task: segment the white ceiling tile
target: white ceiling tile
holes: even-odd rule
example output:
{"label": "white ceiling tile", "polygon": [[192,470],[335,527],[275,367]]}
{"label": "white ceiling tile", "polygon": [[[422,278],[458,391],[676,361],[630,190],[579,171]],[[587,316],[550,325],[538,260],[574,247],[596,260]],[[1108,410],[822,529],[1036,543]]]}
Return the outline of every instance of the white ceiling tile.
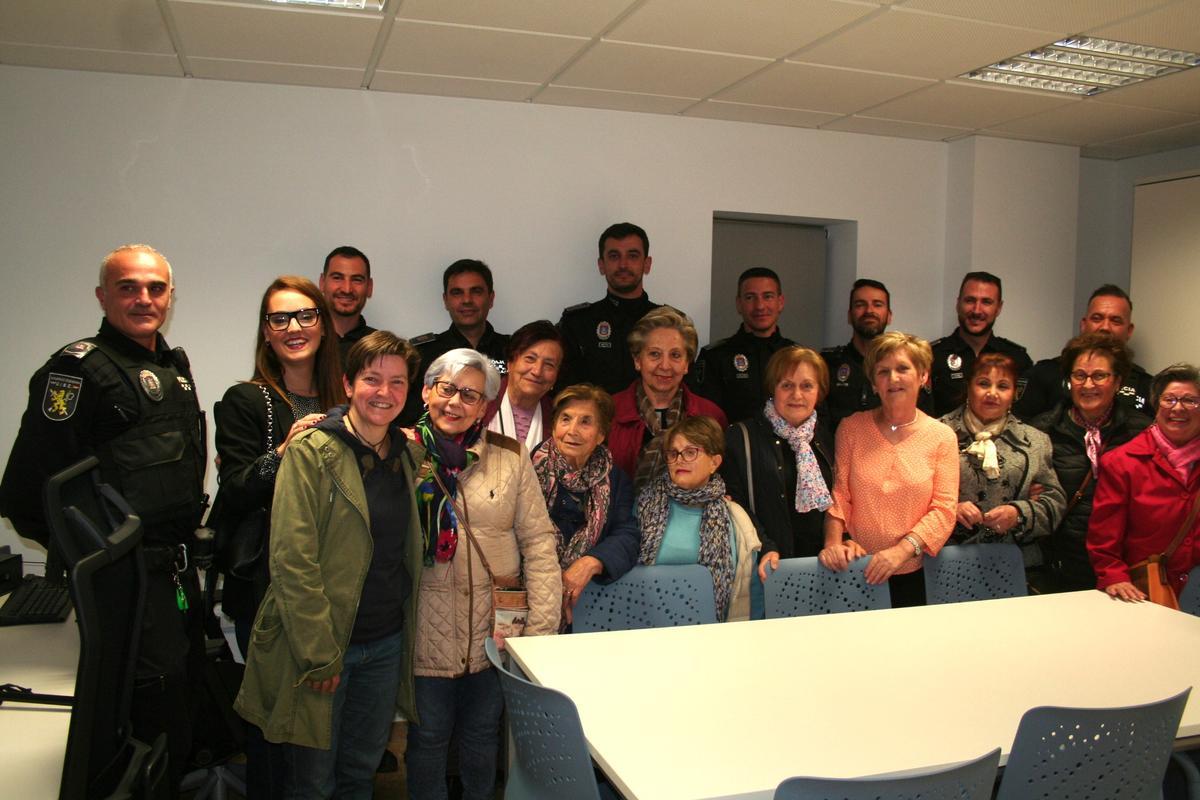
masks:
{"label": "white ceiling tile", "polygon": [[365,69],[383,18],[379,14],[343,13],[278,6],[218,5],[188,0],[170,0],[185,52],[189,58],[210,58]]}
{"label": "white ceiling tile", "polygon": [[1022,119],[993,126],[989,130],[1010,133],[1029,138],[1039,138],[1082,145],[1106,142],[1115,139],[1196,121],[1196,117],[1173,112],[1150,109],[1139,109],[1111,104],[1098,103],[1092,100],[1083,101]]}
{"label": "white ceiling tile", "polygon": [[839,2],[835,0],[810,0],[802,3],[786,0],[648,0],[607,35],[606,39],[775,58],[782,57],[876,10],[876,5]]}
{"label": "white ceiling tile", "polygon": [[734,87],[721,92],[712,99],[768,106],[848,114],[929,85],[931,80],[790,62],[783,62],[774,65]]}
{"label": "white ceiling tile", "polygon": [[576,37],[516,32],[433,23],[410,22],[398,20],[379,63],[379,68],[390,71],[539,83],[549,80],[571,57],[587,44],[588,40]]}
{"label": "white ceiling tile", "polygon": [[588,49],[582,57],[556,78],[555,82],[565,85],[676,96],[705,97],[771,63],[767,60],[604,41]]}
{"label": "white ceiling tile", "polygon": [[81,2],[77,0],[3,0],[0,4],[0,41],[16,43],[50,45],[107,50],[171,54],[175,52],[155,0],[104,0],[100,2]]}
{"label": "white ceiling tile", "polygon": [[1086,32],[1105,38],[1175,49],[1181,49],[1200,53],[1200,3],[1195,0],[1178,0],[1172,4],[1125,22],[1100,27]]}
{"label": "white ceiling tile", "polygon": [[1015,90],[963,82],[948,82],[938,84],[870,108],[869,117],[973,129],[990,127],[1006,121],[1027,116],[1079,101],[1076,97],[1039,92]]}
{"label": "white ceiling tile", "polygon": [[379,70],[375,74],[370,87],[373,90],[458,97],[516,101],[527,100],[541,84],[466,78],[452,76],[428,75],[394,72]]}
{"label": "white ceiling tile", "polygon": [[969,133],[971,129],[906,122],[857,116],[843,118],[821,126],[822,130],[832,130],[903,138],[922,139],[938,141],[949,139]]}
{"label": "white ceiling tile", "polygon": [[1101,143],[1099,147],[1119,148],[1135,152],[1131,154],[1143,154],[1200,145],[1200,121],[1142,134],[1116,139]]}
{"label": "white ceiling tile", "polygon": [[640,94],[555,85],[550,85],[533,97],[534,102],[550,104],[665,114],[675,114],[696,103],[697,98],[685,98],[648,94]]}
{"label": "white ceiling tile", "polygon": [[192,57],[189,62],[195,77],[212,79],[294,85],[314,86],[330,88],[360,88],[365,70],[357,69],[303,65]]}
{"label": "white ceiling tile", "polygon": [[1193,68],[1182,72],[1105,92],[1091,99],[1097,102],[1151,108],[1193,114],[1200,114],[1200,68]]}
{"label": "white ceiling tile", "polygon": [[925,11],[988,22],[1057,32],[1063,35],[1073,34],[1161,6],[1173,0],[1005,0],[1001,3],[994,0],[906,0],[905,8]]}
{"label": "white ceiling tile", "polygon": [[953,77],[1008,56],[1051,42],[1057,38],[1053,32],[1015,28],[891,8],[884,14],[868,19],[861,24],[802,51],[794,60],[884,72],[941,79]]}
{"label": "white ceiling tile", "polygon": [[684,115],[688,116],[798,127],[814,128],[824,123],[837,119],[838,115],[784,108],[779,108],[747,104],[715,101],[706,101],[687,111]]}
{"label": "white ceiling tile", "polygon": [[442,22],[516,30],[586,36],[591,37],[599,34],[628,7],[637,4],[632,0],[521,0],[517,2],[498,2],[494,0],[404,0],[398,11],[398,18]]}
{"label": "white ceiling tile", "polygon": [[0,43],[0,63],[28,66],[91,71],[128,73],[154,75],[183,76],[183,72],[178,58],[174,55],[128,52]]}

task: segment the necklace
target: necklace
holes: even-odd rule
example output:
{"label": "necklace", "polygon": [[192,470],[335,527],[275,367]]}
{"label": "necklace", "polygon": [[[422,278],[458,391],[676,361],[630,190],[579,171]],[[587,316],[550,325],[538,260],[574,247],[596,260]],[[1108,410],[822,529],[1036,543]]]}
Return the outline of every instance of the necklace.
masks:
{"label": "necklace", "polygon": [[347,428],[357,440],[378,454],[380,454],[380,448],[387,439],[389,434],[385,428],[384,434],[379,441],[372,443],[360,434],[352,423],[349,414],[347,414],[344,421]]}
{"label": "necklace", "polygon": [[896,424],[892,424],[885,421],[884,423],[888,426],[891,432],[893,433],[902,428],[912,425],[917,421],[918,417],[914,415],[913,419],[907,422]]}

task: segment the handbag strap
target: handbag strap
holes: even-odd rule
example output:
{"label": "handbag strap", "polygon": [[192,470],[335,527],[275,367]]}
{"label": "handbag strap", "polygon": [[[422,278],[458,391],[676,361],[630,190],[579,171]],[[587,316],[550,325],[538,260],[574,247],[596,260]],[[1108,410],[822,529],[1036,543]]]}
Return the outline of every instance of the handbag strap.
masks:
{"label": "handbag strap", "polygon": [[742,436],[745,448],[746,460],[746,467],[747,493],[751,513],[756,513],[755,504],[755,498],[752,463],[752,454],[751,445],[749,437],[748,428],[745,422],[736,423],[741,431]]}
{"label": "handbag strap", "polygon": [[1169,561],[1183,540],[1195,521],[1200,510],[1200,491],[1198,490],[1193,499],[1190,510],[1183,524],[1177,533],[1170,545],[1163,553],[1164,560]]}
{"label": "handbag strap", "polygon": [[1073,495],[1068,503],[1064,515],[1064,519],[1072,510],[1081,500],[1087,488],[1091,483],[1093,476],[1093,471],[1089,468],[1082,483]]}
{"label": "handbag strap", "polygon": [[434,479],[452,505],[470,545],[474,547],[491,582],[495,584],[495,576],[481,547],[475,538],[471,530],[465,497],[462,498],[462,507],[460,511],[457,497],[452,497],[438,473],[436,466],[430,459],[431,473]]}
{"label": "handbag strap", "polygon": [[267,416],[267,442],[266,451],[270,451],[274,449],[274,422],[273,403],[269,391],[265,385],[258,384],[265,401]]}

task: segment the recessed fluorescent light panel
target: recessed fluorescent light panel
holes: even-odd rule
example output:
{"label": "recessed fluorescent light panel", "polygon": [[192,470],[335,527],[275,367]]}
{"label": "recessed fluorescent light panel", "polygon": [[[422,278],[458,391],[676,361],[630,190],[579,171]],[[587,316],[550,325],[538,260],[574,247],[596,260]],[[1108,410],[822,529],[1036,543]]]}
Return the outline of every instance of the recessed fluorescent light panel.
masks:
{"label": "recessed fluorescent light panel", "polygon": [[960,77],[984,82],[1085,96],[1091,96],[1102,92],[1189,69],[1200,64],[1200,54],[1084,36],[1074,36],[969,72]]}
{"label": "recessed fluorescent light panel", "polygon": [[353,10],[366,10],[377,11],[382,10],[386,0],[266,0],[268,2],[285,5],[312,6],[342,10],[346,9]]}

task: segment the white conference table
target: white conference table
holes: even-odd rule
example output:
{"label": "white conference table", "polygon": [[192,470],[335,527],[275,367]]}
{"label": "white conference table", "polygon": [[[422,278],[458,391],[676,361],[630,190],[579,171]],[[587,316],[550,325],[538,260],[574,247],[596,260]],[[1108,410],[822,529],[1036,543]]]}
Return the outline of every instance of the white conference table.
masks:
{"label": "white conference table", "polygon": [[[71,714],[70,707],[15,703],[6,701],[0,707],[0,792],[9,798],[55,798],[59,791]],[[66,622],[0,627],[0,683],[14,683],[40,694],[73,695],[79,656],[79,632],[73,612]]]}
{"label": "white conference table", "polygon": [[511,639],[506,643],[515,661],[534,682],[563,691],[576,702],[593,758],[627,800],[769,799],[780,780],[797,775],[848,777],[939,767],[974,758],[998,746],[1006,758],[1022,712],[1037,705],[1118,706],[1151,702],[1196,686],[1180,725],[1179,740],[1200,737],[1200,618],[1147,603],[1127,605],[1095,590],[1075,593],[913,608],[675,628]]}

